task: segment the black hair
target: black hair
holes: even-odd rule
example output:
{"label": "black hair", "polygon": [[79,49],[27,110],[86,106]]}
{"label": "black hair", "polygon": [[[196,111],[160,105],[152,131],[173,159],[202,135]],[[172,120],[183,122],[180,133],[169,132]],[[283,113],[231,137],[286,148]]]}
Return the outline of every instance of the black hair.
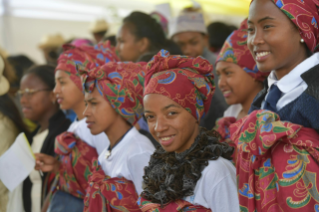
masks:
{"label": "black hair", "polygon": [[107,32],[107,30],[105,30],[103,31],[95,32],[92,34],[97,35],[101,37],[104,37]]}
{"label": "black hair", "polygon": [[51,65],[36,65],[27,70],[26,74],[25,75],[29,74],[33,74],[37,76],[41,81],[47,85],[50,90],[53,90],[55,86],[55,77],[54,71],[55,73],[55,67]]}
{"label": "black hair", "polygon": [[20,55],[10,56],[7,59],[10,64],[14,69],[17,77],[17,81],[12,84],[11,86],[15,87],[19,87],[19,84],[22,77],[27,70],[35,64],[30,58],[25,55],[21,54]]}
{"label": "black hair", "polygon": [[110,43],[112,46],[116,46],[116,36],[114,35],[110,35],[112,36],[108,36],[104,38],[103,37],[103,41],[110,41]]}
{"label": "black hair", "polygon": [[133,12],[123,20],[123,24],[127,24],[131,32],[138,40],[143,38],[147,38],[149,40],[150,44],[148,51],[158,51],[163,48],[164,48],[167,41],[165,34],[160,24],[153,18],[149,15],[141,12]]}
{"label": "black hair", "polygon": [[220,22],[216,22],[212,23],[208,26],[209,42],[210,47],[219,48],[221,48],[223,45],[228,36],[231,34],[234,29],[234,27],[232,26],[228,26],[227,24]]}
{"label": "black hair", "polygon": [[20,132],[18,133],[23,132],[27,135],[29,134],[29,132],[20,114],[20,113],[15,104],[8,94],[5,94],[0,96],[0,111],[1,113],[12,121],[18,130]]}

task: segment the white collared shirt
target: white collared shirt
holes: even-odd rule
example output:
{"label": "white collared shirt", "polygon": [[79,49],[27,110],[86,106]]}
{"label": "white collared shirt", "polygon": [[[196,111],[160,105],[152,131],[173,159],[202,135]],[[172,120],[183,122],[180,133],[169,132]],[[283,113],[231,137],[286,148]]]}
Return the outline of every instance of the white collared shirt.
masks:
{"label": "white collared shirt", "polygon": [[144,167],[148,165],[151,155],[155,152],[155,148],[150,140],[145,136],[138,132],[136,128],[132,127],[122,139],[111,151],[111,155],[106,159],[106,154],[108,150],[108,146],[100,155],[98,159],[105,174],[113,178],[118,177],[122,177],[133,182],[138,195],[143,191],[142,186],[143,179],[144,173]]}
{"label": "white collared shirt", "polygon": [[92,147],[95,148],[99,156],[101,154],[104,149],[108,147],[110,143],[108,138],[104,132],[101,133],[97,135],[92,135],[89,128],[87,128],[86,118],[81,119],[83,120],[75,120],[69,127],[67,131],[70,132],[74,133],[77,136],[83,141],[85,142]]}
{"label": "white collared shirt", "polygon": [[[308,88],[308,86],[305,81],[301,78],[301,75],[310,69],[319,64],[319,53],[315,53],[310,57],[305,60],[298,65],[291,71],[281,79],[279,81],[275,75],[275,71],[272,71],[268,77],[268,91],[269,93],[269,90],[273,84],[277,85],[282,94],[281,98],[278,101],[276,107],[277,111],[281,110],[282,108],[296,99]],[[265,101],[265,100],[262,103],[262,107],[260,108],[264,109]],[[268,95],[268,93],[267,94],[265,98],[266,99]]]}

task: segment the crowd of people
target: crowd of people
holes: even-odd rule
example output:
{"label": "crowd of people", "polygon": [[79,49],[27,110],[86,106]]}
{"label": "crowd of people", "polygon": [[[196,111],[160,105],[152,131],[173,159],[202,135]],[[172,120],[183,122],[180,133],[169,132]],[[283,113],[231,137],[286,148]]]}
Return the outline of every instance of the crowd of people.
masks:
{"label": "crowd of people", "polygon": [[102,211],[157,212],[192,211],[204,212],[307,211],[319,211],[319,126],[319,0],[252,0],[249,9],[249,15],[238,28],[219,22],[206,26],[202,13],[193,8],[184,9],[174,21],[170,30],[164,16],[156,12],[149,14],[134,11],[124,19],[116,37],[105,37],[107,26],[103,21],[98,21],[97,27],[92,29],[96,42],[85,39],[74,39],[62,45],[58,35],[54,40],[61,46],[49,46],[41,45],[47,64],[37,65],[25,56],[6,56],[0,52],[0,156],[8,150],[20,132],[25,132],[36,159],[35,168],[19,186],[11,192],[0,180],[0,212],[98,212]]}

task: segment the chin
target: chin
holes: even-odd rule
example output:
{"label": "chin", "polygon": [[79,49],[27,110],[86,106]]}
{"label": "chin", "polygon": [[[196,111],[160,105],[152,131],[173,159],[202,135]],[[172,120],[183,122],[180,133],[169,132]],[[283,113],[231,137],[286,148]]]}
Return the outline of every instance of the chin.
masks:
{"label": "chin", "polygon": [[270,65],[271,64],[267,64],[261,63],[263,64],[257,63],[257,66],[260,71],[266,73],[270,72],[275,69],[274,66]]}

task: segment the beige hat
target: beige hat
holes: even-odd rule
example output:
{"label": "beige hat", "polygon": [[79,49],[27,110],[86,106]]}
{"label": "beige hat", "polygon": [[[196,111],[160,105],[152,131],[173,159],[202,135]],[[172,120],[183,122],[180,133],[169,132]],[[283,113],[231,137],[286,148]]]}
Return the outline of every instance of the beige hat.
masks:
{"label": "beige hat", "polygon": [[3,59],[0,55],[0,96],[4,95],[5,94],[9,91],[10,86],[8,81],[3,75],[4,70],[5,66],[5,64]]}
{"label": "beige hat", "polygon": [[103,19],[99,19],[101,20],[97,20],[95,21],[91,24],[89,30],[90,28],[91,33],[96,33],[104,31],[107,31],[109,27],[107,22]]}
{"label": "beige hat", "polygon": [[39,47],[40,48],[42,49],[47,48],[57,48],[63,45],[65,41],[64,41],[63,37],[59,34],[55,34],[57,35],[47,35],[43,36],[43,37],[40,42]]}
{"label": "beige hat", "polygon": [[169,37],[171,38],[176,34],[183,32],[190,32],[188,31],[198,32],[206,34],[208,33],[207,30],[204,19],[203,15],[201,12],[189,11],[183,11],[179,16],[174,19],[171,25],[170,30]]}

